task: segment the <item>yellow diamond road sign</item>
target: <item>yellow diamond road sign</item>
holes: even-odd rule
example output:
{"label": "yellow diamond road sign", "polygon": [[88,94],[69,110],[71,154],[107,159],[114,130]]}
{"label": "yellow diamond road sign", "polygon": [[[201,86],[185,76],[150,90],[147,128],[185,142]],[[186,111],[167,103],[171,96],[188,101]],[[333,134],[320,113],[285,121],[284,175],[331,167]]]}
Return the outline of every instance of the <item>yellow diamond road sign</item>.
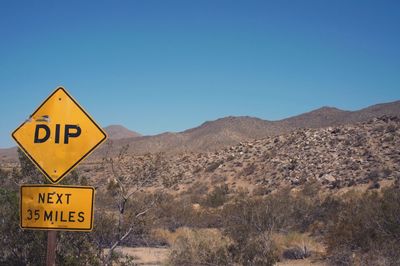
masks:
{"label": "yellow diamond road sign", "polygon": [[74,186],[44,185],[24,185],[20,187],[20,226],[24,229],[49,229],[60,230],[83,231],[91,231],[93,227],[94,187]]}
{"label": "yellow diamond road sign", "polygon": [[80,162],[92,152],[97,147],[106,140],[106,134],[102,129],[88,114],[68,93],[64,88],[59,87],[43,102],[33,114],[12,133],[12,136],[19,146],[36,165],[51,182],[57,183]]}

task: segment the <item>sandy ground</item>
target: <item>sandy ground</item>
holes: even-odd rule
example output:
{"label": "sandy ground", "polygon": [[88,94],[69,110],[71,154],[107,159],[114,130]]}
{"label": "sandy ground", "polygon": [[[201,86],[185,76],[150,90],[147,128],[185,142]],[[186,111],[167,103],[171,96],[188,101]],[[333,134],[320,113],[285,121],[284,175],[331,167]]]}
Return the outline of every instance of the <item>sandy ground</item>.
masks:
{"label": "sandy ground", "polygon": [[323,262],[319,261],[316,261],[308,259],[303,259],[305,260],[289,260],[281,262],[279,262],[275,265],[280,266],[292,266],[290,265],[297,266],[327,266],[327,264]]}
{"label": "sandy ground", "polygon": [[[154,266],[163,265],[163,263],[167,257],[169,252],[167,248],[154,248],[140,247],[136,248],[126,247],[120,247],[116,250],[124,254],[132,256],[136,259],[133,261],[139,265]],[[292,266],[290,265],[297,266],[324,266],[328,265],[321,261],[316,261],[309,259],[302,260],[289,260],[277,263],[276,266]]]}
{"label": "sandy ground", "polygon": [[167,248],[155,248],[139,247],[135,248],[127,247],[118,247],[116,250],[123,253],[124,254],[132,256],[136,259],[133,261],[139,265],[154,266],[159,265],[163,265],[163,263],[167,257],[169,252]]}

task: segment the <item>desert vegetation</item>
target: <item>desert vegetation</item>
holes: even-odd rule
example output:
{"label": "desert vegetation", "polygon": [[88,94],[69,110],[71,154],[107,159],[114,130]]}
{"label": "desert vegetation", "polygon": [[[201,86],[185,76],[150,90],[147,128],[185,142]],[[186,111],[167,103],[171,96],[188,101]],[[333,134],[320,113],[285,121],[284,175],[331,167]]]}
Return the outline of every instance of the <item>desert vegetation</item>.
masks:
{"label": "desert vegetation", "polygon": [[[340,196],[322,192],[317,182],[308,182],[295,191],[288,188],[266,195],[255,195],[246,191],[231,191],[227,185],[218,186],[204,194],[194,188],[189,192],[179,195],[173,195],[167,192],[138,193],[135,197],[125,199],[125,208],[123,221],[121,221],[121,211],[110,204],[96,210],[95,230],[90,233],[60,232],[57,251],[57,260],[60,265],[100,265],[113,262],[121,264],[133,262],[120,254],[105,253],[106,248],[111,249],[116,245],[131,246],[166,246],[170,248],[170,253],[165,263],[170,265],[273,265],[280,260],[312,258],[318,260],[324,260],[333,265],[398,265],[400,244],[400,188],[395,184],[380,191],[370,190],[363,192],[350,191]],[[18,225],[18,195],[12,185],[8,183],[11,173],[2,170],[1,208],[2,218],[1,222],[2,242],[4,247],[1,251],[1,263],[10,265],[29,264],[34,265],[43,263],[45,256],[46,234],[42,231],[22,231]],[[116,193],[111,189],[97,196],[110,203]],[[148,210],[145,214],[138,216],[144,210]]]}
{"label": "desert vegetation", "polygon": [[[117,155],[107,156],[99,163],[78,168],[62,181],[67,184],[96,186],[95,229],[90,233],[58,232],[57,265],[136,265],[140,263],[136,257],[122,252],[118,247],[147,247],[168,249],[168,255],[158,264],[171,265],[274,265],[283,261],[303,260],[320,265],[400,265],[400,178],[398,164],[399,120],[384,118],[360,125],[316,130],[300,130],[288,135],[249,142],[207,154],[187,154],[174,157],[163,153],[141,155],[133,158],[127,153],[128,147],[123,147]],[[41,183],[45,180],[23,153],[19,153],[19,164],[11,169],[0,169],[0,232],[2,244],[0,265],[43,265],[46,253],[46,231],[21,230],[19,226],[19,185],[23,183]]]}

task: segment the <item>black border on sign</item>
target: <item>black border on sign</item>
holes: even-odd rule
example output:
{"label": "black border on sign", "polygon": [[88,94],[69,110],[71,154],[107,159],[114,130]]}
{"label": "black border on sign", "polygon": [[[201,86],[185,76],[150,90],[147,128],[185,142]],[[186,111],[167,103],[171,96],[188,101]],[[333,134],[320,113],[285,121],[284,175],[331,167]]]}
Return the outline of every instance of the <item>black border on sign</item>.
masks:
{"label": "black border on sign", "polygon": [[49,174],[41,167],[29,153],[16,138],[14,135],[27,121],[23,122],[19,127],[12,132],[12,138],[16,141],[18,145],[21,149],[27,156],[39,169],[46,177],[51,183],[55,184],[61,181],[61,179],[77,166],[79,163],[89,155],[101,144],[107,139],[107,135],[105,132],[91,117],[65,89],[64,87],[60,86],[54,92],[48,96],[40,106],[31,114],[29,118],[33,117],[38,111],[54,94],[60,90],[62,90],[76,105],[92,122],[99,130],[103,134],[103,138],[91,149],[79,159],[68,169],[63,173],[61,174],[59,178],[53,181]]}
{"label": "black border on sign", "polygon": [[[95,192],[95,188],[90,186],[75,186],[65,185],[67,186],[54,185],[48,184],[50,185],[43,184],[45,185],[39,184],[30,184],[28,185],[21,185],[20,188],[20,205],[19,203],[20,209],[20,224],[19,224],[21,229],[36,230],[40,230],[69,231],[84,231],[89,232],[93,230],[94,218],[94,208]],[[91,189],[92,191],[92,202],[90,220],[91,218],[90,224],[90,228],[85,229],[79,228],[67,228],[59,227],[55,228],[43,227],[23,227],[22,224],[22,189],[25,187],[43,187],[64,188],[74,188]]]}

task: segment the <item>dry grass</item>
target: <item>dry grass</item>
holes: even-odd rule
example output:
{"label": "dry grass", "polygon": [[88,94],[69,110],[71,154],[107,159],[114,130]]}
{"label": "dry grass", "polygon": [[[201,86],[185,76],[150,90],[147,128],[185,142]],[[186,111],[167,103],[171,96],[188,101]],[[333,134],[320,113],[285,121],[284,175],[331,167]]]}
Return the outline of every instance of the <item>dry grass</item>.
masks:
{"label": "dry grass", "polygon": [[140,247],[117,247],[115,252],[122,253],[122,255],[129,256],[133,258],[133,263],[140,265],[152,266],[161,265],[165,265],[165,263],[169,253],[169,249],[167,248],[160,248]]}
{"label": "dry grass", "polygon": [[304,259],[302,260],[290,260],[282,261],[277,263],[276,266],[325,266],[329,265],[322,261],[310,259]]}
{"label": "dry grass", "polygon": [[153,236],[166,241],[171,246],[167,261],[167,265],[206,265],[210,264],[217,265],[228,265],[230,260],[228,248],[231,243],[230,239],[223,236],[221,232],[217,229],[192,229],[183,227],[178,229],[174,232],[168,232],[170,231],[160,229],[153,231]]}
{"label": "dry grass", "polygon": [[306,246],[308,250],[312,251],[313,252],[321,254],[325,252],[325,247],[320,243],[316,241],[311,237],[307,234],[303,233],[291,232],[292,233],[285,234],[281,234],[277,233],[273,234],[272,238],[278,248],[283,249],[292,247],[297,246],[302,247]]}
{"label": "dry grass", "polygon": [[152,236],[156,239],[163,240],[167,242],[170,246],[173,246],[178,238],[182,238],[183,237],[188,238],[193,236],[193,232],[195,231],[201,234],[203,234],[211,237],[212,238],[222,238],[222,236],[219,230],[217,229],[198,229],[196,230],[185,227],[181,227],[176,230],[177,231],[172,232],[168,230],[162,229],[156,229],[152,231]]}
{"label": "dry grass", "polygon": [[[279,254],[283,254],[284,251],[289,249],[298,248],[302,250],[307,250],[307,251],[311,257],[307,261],[306,264],[295,264],[298,265],[310,265],[308,264],[313,259],[317,259],[324,256],[326,251],[324,245],[318,242],[308,235],[303,233],[292,232],[288,234],[284,234],[274,233],[272,236],[273,241],[277,247]],[[290,262],[294,262],[292,259]],[[304,259],[299,261],[305,261]]]}

